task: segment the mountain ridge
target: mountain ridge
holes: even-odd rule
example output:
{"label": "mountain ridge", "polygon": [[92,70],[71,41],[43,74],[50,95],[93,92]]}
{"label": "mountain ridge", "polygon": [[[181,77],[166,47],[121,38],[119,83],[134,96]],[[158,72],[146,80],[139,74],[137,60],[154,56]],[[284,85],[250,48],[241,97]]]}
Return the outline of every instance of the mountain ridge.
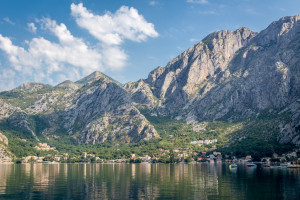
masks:
{"label": "mountain ridge", "polygon": [[[224,119],[231,121],[243,121],[255,117],[266,109],[280,110],[296,101],[299,96],[299,64],[298,43],[300,35],[299,15],[289,17],[284,17],[274,22],[264,30],[257,34],[246,28],[241,28],[235,31],[218,31],[211,34],[172,60],[164,67],[159,67],[149,73],[148,79],[143,80],[152,91],[140,90],[136,88],[126,89],[130,92],[137,104],[148,106],[151,115],[169,115],[176,119],[182,119],[189,123],[197,124],[202,121]],[[162,103],[158,106],[153,104],[152,94]],[[283,141],[284,134],[278,129],[281,135],[278,140]],[[137,101],[145,98],[146,95],[148,100],[144,102]],[[295,144],[299,144],[299,140],[291,139]],[[202,59],[197,62],[197,57]],[[294,135],[299,135],[297,131]],[[181,70],[185,68],[187,71]]]}
{"label": "mountain ridge", "polygon": [[176,132],[182,127],[186,128],[190,135],[186,135],[186,143],[190,137],[216,137],[221,141],[217,144],[220,149],[257,140],[275,145],[286,144],[300,145],[300,126],[299,122],[300,110],[300,21],[300,15],[290,17],[284,17],[276,21],[257,34],[244,26],[232,32],[228,30],[214,32],[173,59],[164,67],[159,66],[150,72],[148,78],[122,84],[100,72],[95,72],[75,82],[67,80],[55,86],[38,83],[25,83],[10,91],[0,92],[0,128],[21,129],[28,138],[46,141],[67,138],[75,144],[101,144],[106,142],[133,143],[158,139],[162,143],[171,141],[181,134]]}

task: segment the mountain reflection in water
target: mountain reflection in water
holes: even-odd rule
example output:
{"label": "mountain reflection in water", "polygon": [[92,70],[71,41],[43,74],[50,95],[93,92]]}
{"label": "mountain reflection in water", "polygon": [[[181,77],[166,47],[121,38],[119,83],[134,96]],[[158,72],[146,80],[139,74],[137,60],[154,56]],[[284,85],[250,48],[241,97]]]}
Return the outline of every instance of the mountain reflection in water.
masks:
{"label": "mountain reflection in water", "polygon": [[300,199],[300,174],[298,169],[276,168],[262,168],[259,166],[255,168],[249,168],[243,165],[239,165],[237,169],[229,169],[228,165],[222,164],[151,164],[143,163],[141,164],[24,164],[0,165],[0,199]]}

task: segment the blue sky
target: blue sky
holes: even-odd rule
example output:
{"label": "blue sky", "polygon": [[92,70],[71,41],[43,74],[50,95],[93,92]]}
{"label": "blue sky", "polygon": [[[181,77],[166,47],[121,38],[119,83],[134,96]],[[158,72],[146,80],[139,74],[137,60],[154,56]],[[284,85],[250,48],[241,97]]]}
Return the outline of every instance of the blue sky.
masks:
{"label": "blue sky", "polygon": [[227,29],[235,30],[243,25],[258,33],[265,28],[272,22],[284,16],[300,14],[300,0],[161,0],[81,0],[29,0],[25,1],[15,0],[2,0],[0,8],[0,90],[8,90],[24,82],[31,81],[47,83],[54,85],[67,79],[74,81],[96,70],[104,73],[123,83],[130,81],[135,81],[141,78],[146,78],[149,72],[158,66],[164,66],[173,58],[214,31]]}

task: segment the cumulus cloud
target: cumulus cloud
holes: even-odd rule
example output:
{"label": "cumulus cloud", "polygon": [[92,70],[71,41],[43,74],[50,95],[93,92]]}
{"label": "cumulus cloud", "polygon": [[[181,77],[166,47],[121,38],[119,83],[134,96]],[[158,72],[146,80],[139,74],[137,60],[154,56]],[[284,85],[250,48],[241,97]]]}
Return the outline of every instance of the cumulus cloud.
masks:
{"label": "cumulus cloud", "polygon": [[140,15],[136,9],[132,7],[123,6],[118,10],[115,13],[107,12],[102,16],[94,14],[85,8],[82,3],[77,5],[72,2],[71,9],[71,14],[75,19],[77,24],[81,27],[89,31],[89,33],[99,40],[107,45],[119,45],[126,39],[137,42],[145,41],[149,37],[158,37],[159,34],[156,31],[153,24],[146,21],[142,15]]}
{"label": "cumulus cloud", "polygon": [[14,78],[15,76],[15,72],[13,70],[9,69],[3,69],[2,71],[1,69],[0,76],[0,91],[6,90],[15,87],[15,82]]}
{"label": "cumulus cloud", "polygon": [[37,29],[37,28],[34,23],[27,23],[27,27],[30,32],[35,33],[36,33]]}
{"label": "cumulus cloud", "polygon": [[[140,15],[136,9],[123,6],[114,13],[107,12],[102,16],[94,14],[85,8],[81,3],[77,5],[73,3],[71,6],[71,14],[79,27],[87,30],[90,34],[96,38],[99,42],[93,46],[86,42],[81,38],[73,36],[64,23],[59,23],[49,18],[36,19],[36,23],[27,23],[27,29],[35,34],[37,30],[36,24],[40,25],[41,29],[46,33],[50,33],[56,37],[57,41],[49,40],[43,37],[36,37],[28,41],[24,41],[23,46],[16,45],[11,38],[4,36],[0,33],[0,49],[6,54],[7,60],[11,67],[8,72],[6,69],[0,66],[0,79],[10,77],[10,80],[16,79],[15,83],[19,83],[27,80],[55,84],[66,79],[75,80],[94,71],[118,71],[123,68],[126,64],[128,57],[121,45],[126,39],[135,42],[145,41],[150,37],[159,37],[156,31],[153,24],[146,21],[142,15]],[[13,81],[6,89],[10,89]]]}
{"label": "cumulus cloud", "polygon": [[128,56],[127,55],[124,50],[117,46],[106,46],[104,45],[102,49],[103,58],[103,62],[107,65],[110,66],[112,71],[115,71],[121,69],[125,64]]}
{"label": "cumulus cloud", "polygon": [[[102,60],[101,62],[102,55],[97,50],[87,46],[82,39],[74,37],[63,23],[59,24],[55,21],[48,18],[45,18],[40,21],[44,29],[48,30],[58,38],[59,43],[52,42],[42,37],[34,38],[27,43],[28,47],[24,48],[13,44],[10,38],[0,35],[0,49],[6,53],[10,63],[16,72],[20,72],[24,75],[34,75],[33,77],[35,81],[43,81],[50,82],[54,81],[48,78],[56,72],[68,74],[68,77],[73,76],[69,74],[71,68],[77,72],[72,74],[81,74],[78,72],[83,72],[86,74],[98,70],[104,70]],[[80,77],[71,77],[75,79]]]}

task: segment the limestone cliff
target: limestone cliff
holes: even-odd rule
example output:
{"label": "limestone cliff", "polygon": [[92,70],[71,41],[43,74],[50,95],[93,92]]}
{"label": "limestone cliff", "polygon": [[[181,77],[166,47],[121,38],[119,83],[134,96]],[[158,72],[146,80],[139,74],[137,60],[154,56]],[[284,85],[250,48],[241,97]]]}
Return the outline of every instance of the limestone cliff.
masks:
{"label": "limestone cliff", "polygon": [[[168,63],[166,67],[159,67],[150,73],[147,79],[143,80],[151,90],[146,93],[152,94],[163,104],[152,106],[149,110],[155,115],[166,115],[176,119],[184,119],[188,123],[196,123],[206,120],[223,120],[232,122],[248,120],[254,120],[265,110],[271,110],[279,112],[299,99],[300,95],[300,56],[299,52],[300,44],[300,15],[290,17],[286,17],[274,22],[264,30],[259,33],[255,33],[244,27],[234,31],[220,31],[210,34],[200,42],[178,56]],[[284,115],[290,123],[283,122],[281,127],[277,126],[280,132],[279,141],[300,144],[298,125],[299,119],[296,113]],[[133,101],[139,104],[148,104],[149,100],[141,101],[145,95],[138,83],[130,83],[136,88],[131,88]]]}

